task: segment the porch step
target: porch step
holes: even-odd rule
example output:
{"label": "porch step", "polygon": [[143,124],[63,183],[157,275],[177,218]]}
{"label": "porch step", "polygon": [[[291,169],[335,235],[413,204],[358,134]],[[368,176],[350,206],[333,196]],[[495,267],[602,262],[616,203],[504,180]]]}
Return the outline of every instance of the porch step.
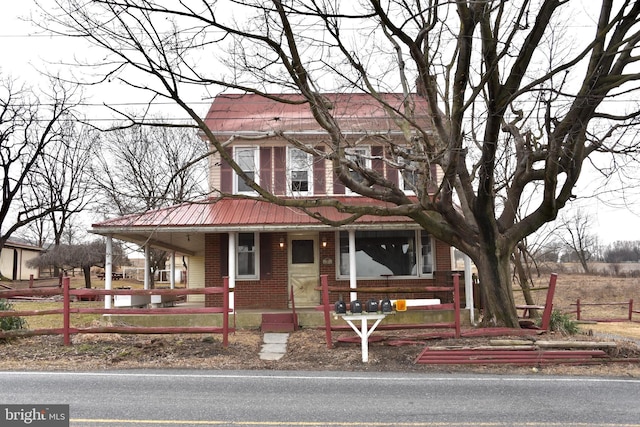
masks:
{"label": "porch step", "polygon": [[294,317],[292,313],[263,313],[262,315],[261,328],[262,332],[290,332],[294,331],[295,327],[294,322]]}

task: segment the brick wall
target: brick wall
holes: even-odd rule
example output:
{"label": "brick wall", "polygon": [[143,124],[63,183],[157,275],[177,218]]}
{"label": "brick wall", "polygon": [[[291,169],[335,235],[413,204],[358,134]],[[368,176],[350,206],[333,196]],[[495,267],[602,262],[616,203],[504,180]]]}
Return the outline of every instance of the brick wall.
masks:
{"label": "brick wall", "polygon": [[[287,250],[279,247],[280,237],[286,238],[286,233],[263,233],[260,237],[269,243],[267,247],[262,247],[262,252],[269,251],[270,265],[261,265],[262,277],[258,280],[236,280],[235,293],[235,307],[241,309],[261,308],[276,309],[288,309]],[[211,287],[222,286],[222,277],[228,273],[224,265],[228,261],[227,254],[228,242],[226,234],[206,234],[205,239],[205,287]],[[222,306],[221,295],[208,295],[205,306]]]}
{"label": "brick wall", "polygon": [[[260,238],[270,243],[261,249],[269,251],[270,265],[261,265],[262,277],[258,280],[236,280],[235,297],[235,306],[239,309],[287,309],[289,298],[288,292],[287,249],[279,247],[280,238],[286,239],[286,233],[263,233]],[[435,247],[435,259],[436,273],[433,279],[422,278],[395,280],[391,279],[358,280],[358,287],[412,286],[445,286],[451,284],[451,257],[450,246],[436,240]],[[226,234],[208,234],[205,238],[205,287],[222,286],[222,277],[227,274],[225,265],[227,261],[226,253],[228,242]],[[336,249],[335,232],[319,232],[319,242],[327,241],[326,248],[319,244],[320,274],[328,276],[329,286],[349,287],[349,280],[336,280]],[[387,297],[393,299],[404,298],[408,299],[419,298],[443,297],[427,292],[398,293],[362,293],[359,297],[364,300],[371,298],[381,299]],[[221,295],[209,295],[206,300],[206,306],[222,306]],[[329,297],[332,302],[337,300],[340,293],[332,292]],[[344,300],[349,301],[349,291],[341,292]],[[461,276],[461,287],[464,287],[464,280]]]}

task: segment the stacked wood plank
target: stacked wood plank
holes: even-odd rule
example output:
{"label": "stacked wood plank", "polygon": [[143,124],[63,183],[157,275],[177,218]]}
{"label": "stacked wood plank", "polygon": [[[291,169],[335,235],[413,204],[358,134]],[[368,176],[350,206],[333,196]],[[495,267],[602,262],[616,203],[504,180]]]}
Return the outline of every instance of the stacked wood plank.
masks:
{"label": "stacked wood plank", "polygon": [[426,347],[417,358],[415,364],[499,364],[522,365],[581,364],[605,363],[611,360],[604,349],[617,347],[615,342],[569,341],[542,341],[520,340],[491,340],[489,346],[469,347]]}

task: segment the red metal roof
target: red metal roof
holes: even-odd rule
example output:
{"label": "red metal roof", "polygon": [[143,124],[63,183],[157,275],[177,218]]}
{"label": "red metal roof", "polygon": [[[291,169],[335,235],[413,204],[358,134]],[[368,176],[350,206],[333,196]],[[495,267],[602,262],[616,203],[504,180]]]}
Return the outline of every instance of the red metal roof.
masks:
{"label": "red metal roof", "polygon": [[[318,132],[323,131],[314,118],[308,103],[299,103],[305,99],[300,95],[276,95],[282,99],[290,102],[280,102],[255,94],[226,94],[215,97],[204,121],[213,132],[268,132],[277,131],[300,132]],[[397,126],[379,101],[367,93],[345,94],[330,93],[322,95],[331,103],[332,114],[339,124],[343,132],[383,132],[391,130],[399,130]],[[425,98],[416,95],[412,97],[416,119],[423,125],[428,126],[428,106]],[[384,102],[401,111],[404,96],[396,93],[379,94]]]}
{"label": "red metal roof", "polygon": [[[259,226],[266,228],[278,228],[309,225],[314,226],[322,225],[320,221],[311,217],[297,208],[285,207],[266,202],[244,199],[219,199],[201,203],[187,203],[140,214],[134,214],[120,217],[93,224],[94,231],[107,232],[109,228],[118,229],[129,229],[133,230],[141,228],[154,227],[178,228],[183,227],[214,228],[218,229]],[[411,219],[401,216],[384,217],[369,215],[365,215],[357,220],[356,224],[388,224],[413,223]],[[364,197],[342,197],[336,198],[345,204],[368,206],[388,206],[387,203]],[[321,207],[312,209],[331,220],[337,221],[347,218],[349,214],[344,214],[331,207]]]}

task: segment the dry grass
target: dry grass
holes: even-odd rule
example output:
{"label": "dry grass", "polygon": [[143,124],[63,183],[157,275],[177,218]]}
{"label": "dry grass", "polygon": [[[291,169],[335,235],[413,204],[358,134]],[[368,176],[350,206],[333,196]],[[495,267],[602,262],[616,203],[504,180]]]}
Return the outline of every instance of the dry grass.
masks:
{"label": "dry grass", "polygon": [[[62,327],[63,318],[62,314],[53,314],[51,315],[43,315],[29,316],[25,317],[27,321],[29,329],[45,329],[58,328]],[[63,309],[63,302],[49,301],[42,302],[32,301],[17,301],[12,303],[15,311],[32,311],[37,310],[41,311],[46,310]],[[85,327],[91,325],[92,323],[101,319],[102,315],[98,314],[70,314],[70,320],[72,325],[78,327]],[[104,302],[73,302],[71,308],[104,308]]]}
{"label": "dry grass", "polygon": [[[628,319],[629,313],[629,302],[632,298],[635,302],[635,310],[640,310],[640,278],[622,278],[576,274],[559,274],[554,297],[554,308],[564,313],[570,314],[571,318],[576,319],[576,300],[581,299],[581,320],[596,319]],[[581,328],[585,330],[591,329],[597,331],[606,329],[608,333],[630,334],[634,336],[640,324],[623,321],[614,323],[600,322],[596,325],[590,324],[581,325]],[[544,304],[549,277],[539,277],[535,282],[535,289],[540,289],[533,292],[536,304]],[[633,320],[640,323],[640,313],[633,313]],[[522,301],[521,293],[517,292],[516,299]],[[588,305],[588,304],[597,303],[602,305]]]}
{"label": "dry grass", "polygon": [[640,323],[620,322],[599,322],[601,323],[593,324],[581,325],[581,330],[586,331],[591,331],[603,334],[611,334],[618,335],[640,341]]}
{"label": "dry grass", "polygon": [[[428,345],[461,346],[488,345],[488,339],[434,340],[417,338],[414,345],[393,346],[384,341],[370,344],[370,363],[364,365],[360,359],[360,353],[354,344],[336,343],[333,349],[327,349],[324,339],[324,331],[305,329],[292,334],[289,339],[287,356],[278,361],[262,361],[258,356],[263,336],[258,330],[243,330],[231,335],[228,348],[223,348],[219,335],[162,335],[158,336],[101,334],[84,334],[73,336],[73,346],[63,346],[59,336],[34,337],[12,340],[0,345],[3,356],[0,360],[0,369],[21,370],[43,369],[74,370],[148,368],[237,369],[271,369],[304,370],[423,372],[532,373],[531,368],[510,366],[447,366],[439,367],[414,364],[415,357]],[[575,310],[575,300],[580,297],[584,302],[609,302],[628,301],[631,297],[640,302],[640,279],[616,279],[592,276],[559,274],[554,306],[567,314]],[[640,348],[632,342],[620,340],[612,356],[623,362],[583,366],[548,366],[536,368],[537,374],[595,375],[640,377],[640,364],[634,361],[640,357]],[[583,330],[640,339],[640,323],[623,322],[581,325]],[[54,315],[40,318],[32,317],[28,319],[30,328],[44,328],[59,327],[61,323]],[[15,308],[23,310],[59,307],[58,301],[42,302],[18,302]],[[593,317],[620,317],[609,306],[590,307],[584,314]],[[74,315],[73,325],[91,325],[100,315]],[[571,339],[602,339],[597,333],[585,334]],[[545,339],[568,339],[556,333],[545,334]],[[537,302],[543,303],[546,292],[536,291]],[[139,286],[139,284],[120,281],[113,286]],[[84,306],[102,306],[102,302],[78,302]],[[545,287],[548,277],[537,280],[536,287]],[[105,282],[97,281],[93,285],[100,287]],[[82,281],[74,287],[84,286]]]}

